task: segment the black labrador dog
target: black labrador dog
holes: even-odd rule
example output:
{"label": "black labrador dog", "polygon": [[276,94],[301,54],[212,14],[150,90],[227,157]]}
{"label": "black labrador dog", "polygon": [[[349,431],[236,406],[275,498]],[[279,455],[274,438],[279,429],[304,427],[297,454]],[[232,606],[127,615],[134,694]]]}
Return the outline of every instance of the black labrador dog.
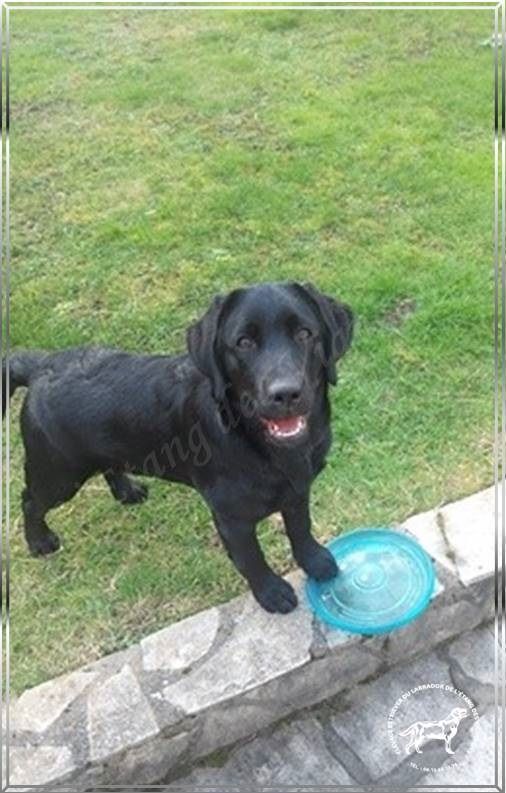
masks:
{"label": "black labrador dog", "polygon": [[[296,561],[310,577],[322,580],[336,576],[337,567],[330,553],[311,536],[309,501],[310,485],[322,468],[331,442],[327,386],[336,384],[336,363],[351,344],[353,317],[350,308],[323,294],[307,283],[260,284],[216,297],[206,314],[187,331],[188,354],[177,356],[139,355],[103,348],[76,348],[53,353],[22,352],[12,355],[9,365],[9,396],[19,386],[29,387],[21,412],[21,427],[25,450],[25,487],[22,498],[26,539],[32,555],[43,555],[58,550],[60,540],[44,521],[48,510],[70,499],[90,476],[102,472],[114,497],[126,505],[146,499],[147,489],[128,475],[136,473],[184,483],[197,489],[210,507],[218,532],[233,563],[248,582],[257,601],[270,612],[289,612],[298,604],[293,588],[267,565],[256,536],[256,523],[274,512],[281,512]],[[4,364],[4,410],[6,373]]]}

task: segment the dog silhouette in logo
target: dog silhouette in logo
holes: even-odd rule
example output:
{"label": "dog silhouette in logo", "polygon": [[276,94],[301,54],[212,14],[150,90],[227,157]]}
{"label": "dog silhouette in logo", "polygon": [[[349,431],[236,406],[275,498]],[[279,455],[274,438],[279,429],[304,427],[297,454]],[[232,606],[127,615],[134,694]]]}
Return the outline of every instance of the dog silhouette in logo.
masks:
{"label": "dog silhouette in logo", "polygon": [[398,734],[403,737],[411,738],[406,746],[406,753],[409,754],[413,748],[417,753],[422,754],[421,746],[432,740],[441,740],[445,742],[445,749],[448,754],[455,754],[450,744],[456,734],[461,720],[467,717],[468,713],[467,709],[459,707],[455,707],[450,713],[447,718],[437,721],[418,721],[413,723],[407,728]]}

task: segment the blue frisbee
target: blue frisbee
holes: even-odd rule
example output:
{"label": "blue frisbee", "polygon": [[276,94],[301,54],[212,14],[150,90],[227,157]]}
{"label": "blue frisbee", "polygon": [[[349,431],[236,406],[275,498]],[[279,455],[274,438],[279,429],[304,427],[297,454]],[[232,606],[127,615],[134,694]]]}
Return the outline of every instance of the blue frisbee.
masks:
{"label": "blue frisbee", "polygon": [[435,589],[435,574],[432,559],[417,542],[406,535],[389,529],[378,528],[374,529],[358,529],[332,540],[327,546],[336,560],[339,570],[335,578],[324,582],[308,579],[306,589],[310,604],[317,616],[325,623],[348,632],[370,635],[388,632],[405,625],[418,617],[428,606]]}

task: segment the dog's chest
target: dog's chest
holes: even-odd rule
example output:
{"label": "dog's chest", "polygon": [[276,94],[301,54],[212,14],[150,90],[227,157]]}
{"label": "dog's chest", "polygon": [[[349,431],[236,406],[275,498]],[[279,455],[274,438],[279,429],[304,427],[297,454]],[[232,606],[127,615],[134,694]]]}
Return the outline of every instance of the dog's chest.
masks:
{"label": "dog's chest", "polygon": [[204,475],[196,485],[213,509],[220,513],[240,515],[247,520],[257,521],[275,512],[281,511],[297,497],[308,493],[311,483],[324,465],[325,448],[321,448],[310,454],[306,453],[278,458],[264,457],[260,455],[236,455],[223,459],[218,471],[211,469],[209,478]]}
{"label": "dog's chest", "polygon": [[247,521],[257,522],[271,514],[282,510],[284,505],[295,495],[289,481],[279,476],[272,475],[268,477],[252,476],[251,471],[249,476],[236,476],[217,479],[211,486],[203,489],[202,493],[212,509],[220,514],[238,516]]}

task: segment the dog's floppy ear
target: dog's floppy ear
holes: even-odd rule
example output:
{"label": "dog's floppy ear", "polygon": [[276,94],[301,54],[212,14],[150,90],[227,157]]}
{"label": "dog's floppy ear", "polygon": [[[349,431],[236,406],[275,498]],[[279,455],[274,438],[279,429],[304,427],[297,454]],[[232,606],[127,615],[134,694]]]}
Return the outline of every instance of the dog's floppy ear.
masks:
{"label": "dog's floppy ear", "polygon": [[352,342],[354,318],[352,310],[348,305],[338,302],[333,298],[322,293],[309,283],[304,283],[300,287],[318,311],[324,328],[324,363],[328,382],[333,385],[337,383],[336,363],[346,352]]}
{"label": "dog's floppy ear", "polygon": [[224,399],[226,386],[216,345],[218,328],[225,297],[218,294],[214,299],[211,305],[202,318],[189,327],[187,331],[187,344],[190,355],[197,368],[211,381],[213,397],[220,402]]}

